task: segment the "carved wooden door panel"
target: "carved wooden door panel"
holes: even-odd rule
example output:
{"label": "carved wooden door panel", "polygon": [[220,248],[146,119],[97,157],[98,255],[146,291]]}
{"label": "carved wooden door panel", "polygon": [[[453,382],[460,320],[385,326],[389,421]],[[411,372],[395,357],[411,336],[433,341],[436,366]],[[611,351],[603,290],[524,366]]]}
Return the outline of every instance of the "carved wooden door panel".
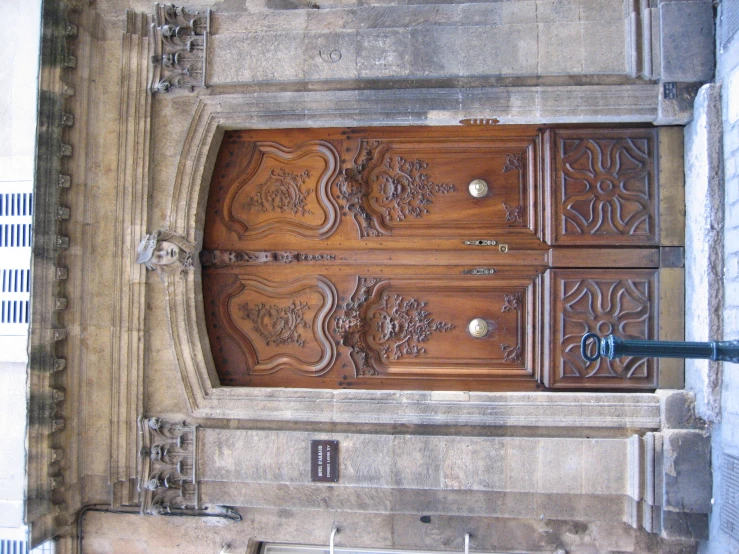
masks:
{"label": "carved wooden door panel", "polygon": [[525,126],[493,128],[405,128],[236,131],[225,134],[211,180],[201,261],[204,305],[213,358],[222,384],[240,386],[446,390],[530,390],[538,388],[656,388],[655,363],[636,360],[585,365],[579,357],[579,337],[588,330],[655,339],[658,325],[660,251],[657,132],[652,129],[545,129]]}

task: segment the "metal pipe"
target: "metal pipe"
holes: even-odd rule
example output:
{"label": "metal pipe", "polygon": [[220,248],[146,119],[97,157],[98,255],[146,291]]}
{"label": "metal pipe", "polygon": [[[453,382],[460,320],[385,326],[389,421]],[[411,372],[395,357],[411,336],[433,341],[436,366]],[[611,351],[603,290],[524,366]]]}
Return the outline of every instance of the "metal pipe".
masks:
{"label": "metal pipe", "polygon": [[[714,361],[726,361],[739,364],[739,340],[727,341],[692,342],[657,341],[649,340],[627,340],[621,339],[611,334],[601,339],[596,333],[588,333],[583,336],[581,343],[581,354],[586,361],[592,362],[604,357],[611,360],[625,356],[706,359]],[[596,353],[590,354],[593,345]]]}
{"label": "metal pipe", "polygon": [[329,547],[330,554],[334,554],[334,540],[335,536],[338,531],[338,527],[334,527],[331,532],[330,537],[330,542]]}

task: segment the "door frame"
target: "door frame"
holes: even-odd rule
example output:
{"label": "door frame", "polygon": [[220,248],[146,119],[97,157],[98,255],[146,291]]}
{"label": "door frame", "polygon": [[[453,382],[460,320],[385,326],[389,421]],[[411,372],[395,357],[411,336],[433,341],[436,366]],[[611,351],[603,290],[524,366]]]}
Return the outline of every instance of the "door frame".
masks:
{"label": "door frame", "polygon": [[[489,417],[493,405],[517,405],[526,397],[525,403],[543,404],[552,408],[571,404],[574,400],[569,393],[489,393],[249,388],[220,386],[216,372],[205,323],[200,267],[182,276],[169,275],[165,279],[167,318],[179,370],[193,416],[238,419],[392,424],[417,423],[452,425],[504,425],[514,417],[529,417],[506,409],[497,417]],[[473,117],[487,122],[492,114],[482,109],[472,111],[460,109],[459,90],[438,90],[333,92],[334,101],[326,101],[326,93],[275,93],[260,95],[255,99],[245,95],[201,96],[188,127],[174,183],[167,228],[195,242],[202,243],[206,204],[213,168],[225,130],[310,127],[345,127],[403,125],[454,125]],[[663,167],[669,164],[660,163],[660,182],[671,183],[661,193],[660,206],[675,206],[682,192],[681,173],[670,167],[670,180],[663,181]],[[673,314],[661,318],[660,339],[681,340],[682,324]],[[498,89],[477,89],[476,94],[477,105],[496,105]],[[625,409],[649,394],[627,393],[597,393],[619,398]],[[665,214],[670,223],[668,244],[680,242],[680,217]],[[682,129],[674,128],[675,132],[660,133],[660,153],[663,147],[662,136],[668,137],[670,149],[681,147]],[[660,374],[660,388],[681,388],[682,379],[663,378]],[[547,416],[531,415],[531,424],[554,424]],[[622,427],[608,415],[601,414],[594,419],[605,418],[605,426]],[[674,302],[661,302],[662,307],[675,311]],[[604,123],[593,117],[576,123]],[[395,102],[399,93],[403,93],[403,103]],[[509,123],[533,123],[523,119]],[[456,109],[449,109],[452,96]],[[572,393],[584,397],[591,393]],[[664,243],[666,230],[661,230]]]}

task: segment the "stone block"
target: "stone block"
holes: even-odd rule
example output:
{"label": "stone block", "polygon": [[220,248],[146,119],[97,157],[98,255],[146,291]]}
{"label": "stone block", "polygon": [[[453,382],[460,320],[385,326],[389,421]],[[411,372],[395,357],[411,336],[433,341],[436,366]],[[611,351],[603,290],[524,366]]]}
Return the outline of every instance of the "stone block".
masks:
{"label": "stone block", "polygon": [[664,476],[662,502],[663,510],[688,514],[708,514],[711,509],[712,487],[711,462],[711,436],[698,430],[664,430],[663,435],[663,466]]}
{"label": "stone block", "polygon": [[701,85],[700,83],[662,82],[660,88],[658,102],[658,115],[656,124],[661,125],[683,125],[689,123],[693,117],[693,107],[696,96]]}
{"label": "stone block", "polygon": [[335,32],[305,32],[304,68],[306,80],[341,79],[357,79],[357,36],[356,31],[339,31]]}
{"label": "stone block", "polygon": [[582,31],[580,23],[557,22],[559,23],[538,23],[538,38],[539,48],[538,53],[538,73],[542,75],[579,74],[583,72],[583,48]]}
{"label": "stone block", "polygon": [[458,48],[460,64],[460,72],[463,76],[492,75],[534,75],[537,71],[537,27],[532,24],[503,25],[499,27],[485,26],[462,28],[459,37]]}
{"label": "stone block", "polygon": [[522,24],[535,24],[537,21],[537,3],[534,1],[521,0],[516,2],[498,2],[494,4],[498,11],[501,25]]}
{"label": "stone block", "polygon": [[580,16],[580,2],[569,0],[538,0],[536,3],[536,14],[538,23],[560,23],[575,22],[579,20]]}
{"label": "stone block", "polygon": [[682,539],[691,539],[704,540],[708,538],[708,516],[705,514],[688,514],[671,512],[663,510],[661,513],[661,536],[666,539],[671,539],[675,540]]}
{"label": "stone block", "polygon": [[406,29],[371,29],[358,31],[357,44],[357,70],[360,78],[396,77],[404,77],[408,75],[410,66],[411,36]]}
{"label": "stone block", "polygon": [[[460,56],[463,37],[470,31],[475,32],[476,27],[422,27],[409,30],[411,38],[411,47],[409,67],[410,75],[423,77],[430,76],[437,77],[460,76],[461,61]],[[493,26],[488,28],[494,30]]]}
{"label": "stone block", "polygon": [[580,21],[598,21],[603,22],[608,21],[613,22],[626,20],[625,3],[611,0],[587,0],[580,3]]}
{"label": "stone block", "polygon": [[[693,121],[685,128],[686,264],[686,312],[685,316],[686,340],[693,341],[714,340],[721,337],[721,316],[723,300],[723,246],[724,196],[721,175],[721,139],[720,87],[716,85],[704,85],[696,98]],[[704,360],[685,360],[686,389],[695,393],[697,415],[714,422],[720,414],[720,383],[719,364]]]}
{"label": "stone block", "polygon": [[538,439],[522,438],[517,440],[508,442],[506,450],[506,462],[505,466],[506,474],[506,479],[505,490],[523,492],[534,492],[538,490],[539,444]]}
{"label": "stone block", "polygon": [[656,393],[660,400],[661,426],[662,429],[696,429],[701,427],[700,421],[695,418],[695,395],[689,391],[679,390],[657,390]]}
{"label": "stone block", "polygon": [[583,484],[583,441],[576,441],[564,439],[539,439],[538,490],[543,493],[561,493],[574,495],[582,492]]}
{"label": "stone block", "polygon": [[295,60],[302,60],[305,49],[305,37],[302,31],[296,32],[282,31],[280,32],[262,32],[228,35],[216,35],[211,38],[209,48],[209,84],[250,83],[264,81],[292,81],[304,78],[303,63],[295,63]]}
{"label": "stone block", "polygon": [[[458,5],[458,20],[460,25],[469,26],[498,26],[502,23],[520,23],[525,22],[526,15],[522,15],[521,20],[513,21],[502,21],[502,8],[508,3],[499,3],[469,3]],[[518,2],[517,9],[525,13],[529,13],[534,16],[529,22],[535,22],[534,2],[529,2],[530,6],[521,6]]]}
{"label": "stone block", "polygon": [[627,494],[628,482],[628,472],[623,469],[627,467],[628,457],[628,444],[627,440],[605,439],[594,439],[583,442],[582,481],[582,493],[598,495],[620,495]]}
{"label": "stone block", "polygon": [[500,491],[505,489],[505,479],[506,447],[508,443],[517,441],[514,439],[498,439],[460,438],[458,439],[445,439],[445,447],[443,451],[443,467],[442,486],[446,489],[484,490]]}
{"label": "stone block", "polygon": [[581,28],[583,47],[583,72],[589,74],[626,74],[629,70],[626,48],[624,21],[598,21],[590,21],[581,23]]}
{"label": "stone block", "polygon": [[661,3],[659,7],[661,26],[661,37],[660,48],[662,81],[694,82],[699,81],[704,82],[712,79],[714,71],[714,20],[712,3],[703,1],[681,1],[675,2]]}
{"label": "stone block", "polygon": [[400,488],[437,489],[442,488],[443,478],[443,452],[446,445],[437,440],[426,438],[398,436],[393,438],[392,484]]}

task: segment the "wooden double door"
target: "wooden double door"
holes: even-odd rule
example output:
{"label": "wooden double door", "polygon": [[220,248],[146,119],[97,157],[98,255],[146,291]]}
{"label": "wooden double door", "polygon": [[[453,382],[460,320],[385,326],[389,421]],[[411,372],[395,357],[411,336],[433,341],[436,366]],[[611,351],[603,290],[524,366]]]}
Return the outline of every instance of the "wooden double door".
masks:
{"label": "wooden double door", "polygon": [[[660,322],[660,271],[668,257],[674,267],[679,250],[660,248],[660,163],[681,163],[660,158],[660,131],[654,128],[462,127],[356,128],[233,131],[225,133],[214,168],[207,205],[201,258],[204,308],[212,352],[221,385],[243,386],[369,389],[463,390],[602,389],[655,389],[658,372],[654,361],[634,358],[586,364],[579,354],[580,339],[585,332],[657,339]],[[678,299],[681,290],[666,291]]]}

